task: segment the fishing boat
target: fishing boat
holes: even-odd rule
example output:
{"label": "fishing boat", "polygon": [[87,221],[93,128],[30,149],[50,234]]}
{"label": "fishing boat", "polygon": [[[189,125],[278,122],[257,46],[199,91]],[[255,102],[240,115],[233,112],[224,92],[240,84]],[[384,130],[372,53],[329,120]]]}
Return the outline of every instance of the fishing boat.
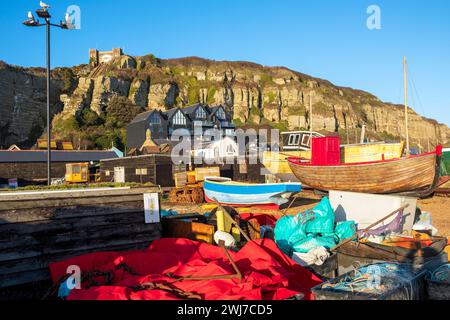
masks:
{"label": "fishing boat", "polygon": [[[292,171],[287,160],[290,157],[297,157],[308,160],[311,160],[311,147],[313,139],[326,137],[324,135],[313,131],[313,108],[312,97],[310,94],[309,105],[310,103],[309,117],[310,131],[294,131],[281,133],[281,144],[278,151],[264,151],[262,164],[270,173],[282,181],[299,181]],[[360,143],[341,145],[340,152],[341,163],[356,163],[400,158],[404,152],[405,146],[405,142],[392,143],[380,142],[376,142],[364,143],[365,139],[365,126],[363,126],[361,133]],[[347,134],[347,141],[349,140]]]}
{"label": "fishing boat", "polygon": [[439,183],[441,159],[442,155],[442,146],[438,146],[435,151],[419,155],[410,155],[410,149],[408,123],[408,105],[406,63],[406,56],[403,61],[404,68],[405,122],[406,150],[406,157],[402,158],[352,163],[340,163],[337,146],[339,142],[330,140],[331,144],[327,145],[326,138],[315,138],[312,142],[312,161],[307,161],[297,157],[288,158],[289,166],[297,178],[303,183],[313,188],[326,191],[334,190],[378,194],[404,194],[412,196],[423,197],[431,195],[436,189]]}
{"label": "fishing boat", "polygon": [[439,181],[440,158],[442,154],[442,147],[437,147],[436,151],[420,155],[403,158],[350,164],[326,165],[315,165],[309,161],[305,161],[300,158],[288,158],[289,165],[296,176],[301,182],[315,189],[327,191],[332,190],[346,191],[377,194],[383,194],[406,193],[421,197],[425,197],[433,193]]}
{"label": "fishing boat", "polygon": [[232,206],[257,206],[272,205],[279,206],[288,202],[292,194],[300,192],[303,187],[300,183],[259,184],[251,184],[235,182],[227,178],[205,178],[204,187],[205,197],[207,202],[219,202],[220,204]]}
{"label": "fishing boat", "polygon": [[[401,157],[405,148],[405,142],[393,143],[376,142],[374,143],[343,145],[340,150],[342,163],[355,163],[375,161],[385,159],[397,159]],[[280,152],[266,151],[263,154],[263,165],[270,173],[278,177],[282,181],[298,181],[298,180],[293,173],[288,163],[287,159],[291,157],[298,157],[307,160],[311,159],[311,150],[303,150],[301,151],[284,151]]]}

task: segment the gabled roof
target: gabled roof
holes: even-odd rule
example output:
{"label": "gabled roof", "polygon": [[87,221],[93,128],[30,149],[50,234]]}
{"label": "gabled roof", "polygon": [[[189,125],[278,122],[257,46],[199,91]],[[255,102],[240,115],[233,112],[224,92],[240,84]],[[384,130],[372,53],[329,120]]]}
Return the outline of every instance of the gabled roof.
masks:
{"label": "gabled roof", "polygon": [[151,110],[138,114],[130,123],[130,125],[136,123],[138,123],[144,121],[148,121],[149,117],[154,113],[158,113],[162,118],[164,118],[163,114],[161,111],[157,110]]}
{"label": "gabled roof", "polygon": [[210,108],[211,112],[210,116],[214,116],[217,112],[217,111],[221,109],[225,112],[226,118],[229,118],[229,115],[226,109],[223,105],[218,105]]}
{"label": "gabled roof", "polygon": [[200,103],[193,105],[182,109],[191,119],[196,118],[196,112],[199,107],[202,107],[205,111],[207,115],[208,116],[209,116],[211,112],[208,106]]}
{"label": "gabled roof", "polygon": [[181,111],[183,115],[189,119],[190,119],[188,115],[182,109],[178,107],[171,109],[165,112],[164,113],[167,118],[167,120],[169,120],[179,111]]}
{"label": "gabled roof", "polygon": [[224,110],[227,120],[230,116],[223,105],[218,105],[213,107],[209,107],[208,105],[197,103],[197,104],[183,108],[176,107],[166,111],[152,110],[147,111],[139,114],[131,121],[129,125],[130,125],[144,121],[148,121],[150,116],[155,112],[159,114],[164,120],[169,120],[180,110],[186,118],[191,121],[196,118],[196,112],[199,107],[203,107],[206,112],[208,118],[215,115],[218,110],[222,108]]}

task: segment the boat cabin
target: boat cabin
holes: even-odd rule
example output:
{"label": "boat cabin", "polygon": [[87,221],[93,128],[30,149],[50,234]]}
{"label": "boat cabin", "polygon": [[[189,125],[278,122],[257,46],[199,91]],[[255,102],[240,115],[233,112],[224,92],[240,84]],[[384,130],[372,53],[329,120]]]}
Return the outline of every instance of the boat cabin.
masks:
{"label": "boat cabin", "polygon": [[317,132],[303,131],[293,131],[291,132],[285,132],[281,133],[281,137],[282,143],[281,150],[284,151],[301,151],[301,150],[305,151],[311,149],[311,138],[319,138],[325,136]]}

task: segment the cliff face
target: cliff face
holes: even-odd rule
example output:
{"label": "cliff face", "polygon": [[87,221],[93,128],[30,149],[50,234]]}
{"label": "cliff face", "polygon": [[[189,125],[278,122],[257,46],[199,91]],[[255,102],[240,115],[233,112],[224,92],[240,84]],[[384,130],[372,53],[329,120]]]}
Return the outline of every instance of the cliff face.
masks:
{"label": "cliff face", "polygon": [[[397,139],[404,134],[404,107],[385,103],[369,93],[336,86],[327,81],[318,79],[281,67],[268,67],[246,62],[219,62],[195,58],[161,60],[149,55],[136,58],[125,56],[93,69],[83,66],[71,70],[69,74],[60,70],[54,75],[63,107],[54,120],[55,133],[76,141],[83,141],[91,147],[101,147],[99,140],[103,129],[113,142],[124,138],[123,124],[112,126],[109,108],[112,100],[120,97],[123,108],[132,107],[139,111],[157,108],[165,109],[197,103],[222,104],[232,111],[237,124],[269,124],[282,130],[309,129],[309,102],[311,97],[313,105],[313,130],[318,131],[339,132],[345,138],[348,132],[350,142],[355,142],[355,131],[365,124],[370,138],[374,140]],[[28,70],[0,71],[0,109],[10,120],[0,122],[6,129],[8,143],[34,140],[42,130],[45,106],[45,82],[40,75],[30,74]],[[447,144],[450,139],[450,130],[447,126],[420,116],[411,109],[409,113],[411,143],[426,150],[428,145]],[[17,115],[18,110],[28,110],[25,121]],[[55,106],[59,106],[58,100],[55,96]],[[93,137],[92,126],[97,128]],[[55,108],[55,113],[61,109]]]}
{"label": "cliff face", "polygon": [[[45,71],[40,69],[25,69],[12,67],[0,62],[0,147],[7,147],[14,143],[26,147],[30,147],[35,143],[37,138],[41,135],[45,126],[46,118],[46,88]],[[52,104],[52,112],[55,113],[61,111],[62,105],[59,101],[59,84],[53,83],[56,89],[51,98]]]}

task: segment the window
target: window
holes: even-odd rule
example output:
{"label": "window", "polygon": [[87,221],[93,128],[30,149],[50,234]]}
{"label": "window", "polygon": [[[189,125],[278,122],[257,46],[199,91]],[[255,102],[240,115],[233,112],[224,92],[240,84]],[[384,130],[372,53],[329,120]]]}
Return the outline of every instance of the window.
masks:
{"label": "window", "polygon": [[136,169],[136,175],[147,175],[148,173],[147,168],[144,168],[140,169]]}
{"label": "window", "polygon": [[304,146],[305,146],[309,147],[310,145],[310,135],[303,135],[302,139],[302,143],[300,143]]}
{"label": "window", "polygon": [[234,129],[226,129],[225,131],[225,135],[228,136],[234,136],[235,133]]}
{"label": "window", "polygon": [[299,144],[300,140],[300,134],[291,134],[289,138],[288,146],[289,145],[295,145],[295,146]]}
{"label": "window", "polygon": [[227,147],[227,154],[234,154],[234,149],[232,144],[229,144]]}
{"label": "window", "polygon": [[203,107],[198,107],[197,111],[196,112],[196,118],[202,119],[206,119],[206,115],[207,116],[205,111]]}
{"label": "window", "polygon": [[184,115],[183,115],[181,111],[178,111],[174,117],[173,120],[173,124],[178,125],[186,125],[186,119]]}
{"label": "window", "polygon": [[150,119],[150,123],[153,124],[160,124],[161,122],[161,118],[158,114],[158,113],[155,112],[151,114]]}
{"label": "window", "polygon": [[218,119],[221,120],[226,120],[226,116],[224,111],[223,108],[219,108],[216,113]]}
{"label": "window", "polygon": [[105,172],[105,176],[108,176],[109,178],[110,174],[110,170],[106,170]]}

